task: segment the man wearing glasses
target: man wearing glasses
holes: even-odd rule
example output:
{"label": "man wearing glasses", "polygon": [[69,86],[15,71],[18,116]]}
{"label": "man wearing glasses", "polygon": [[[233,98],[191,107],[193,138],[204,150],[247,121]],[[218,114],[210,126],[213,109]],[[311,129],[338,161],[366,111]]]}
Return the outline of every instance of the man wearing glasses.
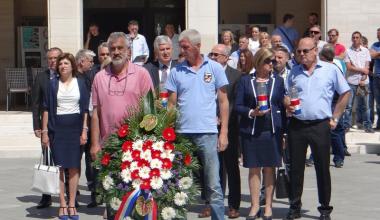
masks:
{"label": "man wearing glasses", "polygon": [[335,55],[337,59],[343,60],[345,56],[345,53],[346,49],[343,44],[338,43],[339,33],[339,32],[337,29],[333,28],[328,31],[328,38],[329,38],[328,42],[334,46]]}
{"label": "man wearing glasses", "polygon": [[[146,95],[149,90],[153,89],[152,81],[149,74],[145,68],[132,63],[128,59],[128,54],[130,47],[129,41],[123,32],[113,32],[109,37],[107,42],[112,62],[108,67],[96,74],[92,87],[92,95],[93,113],[91,121],[91,153],[92,159],[96,159],[96,154],[100,151],[104,140],[121,124],[123,119],[128,115],[130,109],[138,106],[140,97]],[[108,216],[109,219],[113,219],[112,216]]]}
{"label": "man wearing glasses", "polygon": [[[292,68],[287,80],[288,87],[296,89],[300,99],[301,113],[292,116],[289,123],[288,137],[290,160],[290,189],[289,196],[290,208],[288,213],[286,219],[296,219],[301,217],[301,199],[303,187],[306,153],[308,145],[310,145],[314,158],[317,180],[319,202],[321,205],[318,209],[321,214],[319,220],[330,220],[330,214],[333,208],[330,204],[331,193],[330,160],[330,129],[335,129],[338,121],[344,110],[349,98],[350,92],[350,88],[340,71],[335,65],[324,62],[317,59],[318,54],[317,43],[313,38],[302,38],[299,43],[296,52],[300,59],[300,64]],[[333,113],[331,110],[331,104],[335,90],[340,95]],[[290,113],[294,113],[294,108],[290,104],[290,100],[288,97],[285,104]]]}

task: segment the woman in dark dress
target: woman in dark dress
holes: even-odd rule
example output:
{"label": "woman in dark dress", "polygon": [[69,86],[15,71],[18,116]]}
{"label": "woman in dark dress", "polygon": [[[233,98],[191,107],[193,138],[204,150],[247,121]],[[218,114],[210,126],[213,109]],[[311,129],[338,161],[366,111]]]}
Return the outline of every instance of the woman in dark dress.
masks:
{"label": "woman in dark dress", "polygon": [[256,70],[253,74],[243,76],[240,81],[237,88],[236,109],[241,116],[240,127],[240,133],[242,141],[243,167],[249,168],[249,185],[251,196],[251,207],[249,215],[246,219],[255,219],[261,215],[259,199],[261,180],[261,168],[263,170],[266,204],[263,219],[265,220],[272,219],[272,205],[275,176],[275,168],[281,166],[281,142],[283,131],[283,126],[285,119],[285,113],[283,103],[285,93],[284,82],[282,78],[272,73],[274,58],[273,52],[270,49],[264,48],[257,51],[254,57],[254,66]]}
{"label": "woman in dark dress", "polygon": [[[60,167],[60,193],[59,197],[60,201],[59,218],[64,220],[69,218],[72,219],[79,219],[75,206],[75,200],[78,184],[81,155],[80,146],[87,142],[87,120],[89,100],[89,94],[84,80],[76,77],[76,64],[73,55],[68,53],[62,53],[57,60],[57,65],[58,77],[51,80],[49,88],[44,99],[44,108],[42,131],[42,142],[43,146],[51,148],[53,159],[55,164]],[[69,202],[67,208],[64,192],[64,169],[68,169],[69,173]]]}

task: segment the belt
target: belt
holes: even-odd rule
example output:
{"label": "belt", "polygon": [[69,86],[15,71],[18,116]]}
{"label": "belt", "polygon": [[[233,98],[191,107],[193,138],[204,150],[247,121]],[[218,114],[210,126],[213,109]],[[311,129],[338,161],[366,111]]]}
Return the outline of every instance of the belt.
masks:
{"label": "belt", "polygon": [[301,123],[306,125],[310,125],[315,124],[329,120],[329,118],[322,119],[310,120],[302,120],[292,117],[292,120],[297,121],[295,122]]}

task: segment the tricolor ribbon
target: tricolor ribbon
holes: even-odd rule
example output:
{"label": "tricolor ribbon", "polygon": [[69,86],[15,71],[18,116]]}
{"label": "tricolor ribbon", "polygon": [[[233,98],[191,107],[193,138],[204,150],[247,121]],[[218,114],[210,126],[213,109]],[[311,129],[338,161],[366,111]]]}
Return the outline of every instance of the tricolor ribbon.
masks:
{"label": "tricolor ribbon", "polygon": [[123,220],[131,214],[135,206],[137,200],[140,195],[143,195],[145,200],[150,199],[151,199],[152,204],[152,208],[150,212],[144,217],[144,220],[157,220],[157,205],[153,198],[152,194],[149,192],[150,193],[145,193],[139,189],[135,189],[134,191],[126,193],[123,197],[121,204],[115,216],[114,220]]}
{"label": "tricolor ribbon", "polygon": [[295,110],[294,113],[294,115],[299,115],[301,112],[300,103],[300,99],[296,98],[298,99],[291,99],[291,106],[293,106]]}
{"label": "tricolor ribbon", "polygon": [[259,109],[260,111],[264,111],[268,109],[268,99],[267,95],[258,95],[257,99],[258,101]]}

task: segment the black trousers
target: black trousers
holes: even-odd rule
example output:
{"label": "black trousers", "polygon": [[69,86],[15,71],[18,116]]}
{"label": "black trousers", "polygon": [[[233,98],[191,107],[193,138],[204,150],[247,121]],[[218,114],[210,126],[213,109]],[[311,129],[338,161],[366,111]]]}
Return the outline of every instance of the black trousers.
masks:
{"label": "black trousers", "polygon": [[302,204],[301,200],[303,189],[305,164],[306,154],[308,145],[310,145],[314,159],[314,163],[316,172],[318,192],[319,201],[322,209],[333,209],[329,206],[331,194],[330,160],[330,131],[329,120],[309,121],[303,121],[293,118],[289,122],[289,130],[288,134],[290,161],[290,188],[289,192],[290,206],[291,209],[300,209]]}

